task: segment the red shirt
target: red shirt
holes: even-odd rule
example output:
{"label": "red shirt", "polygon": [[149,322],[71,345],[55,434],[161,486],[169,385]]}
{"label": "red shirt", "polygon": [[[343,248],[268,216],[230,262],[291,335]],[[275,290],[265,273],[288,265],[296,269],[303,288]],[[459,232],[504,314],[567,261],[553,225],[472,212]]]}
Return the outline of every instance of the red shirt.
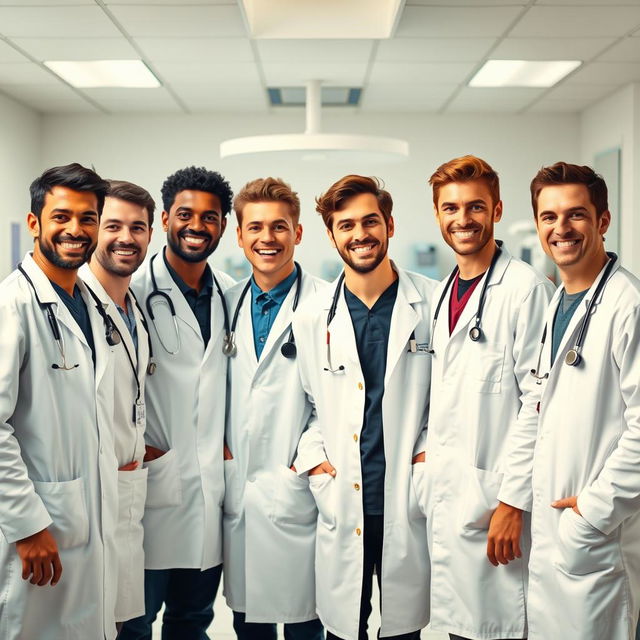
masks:
{"label": "red shirt", "polygon": [[451,336],[461,315],[468,301],[477,285],[485,274],[481,274],[474,279],[460,299],[458,297],[458,293],[459,271],[454,278],[450,299],[449,310],[449,331]]}

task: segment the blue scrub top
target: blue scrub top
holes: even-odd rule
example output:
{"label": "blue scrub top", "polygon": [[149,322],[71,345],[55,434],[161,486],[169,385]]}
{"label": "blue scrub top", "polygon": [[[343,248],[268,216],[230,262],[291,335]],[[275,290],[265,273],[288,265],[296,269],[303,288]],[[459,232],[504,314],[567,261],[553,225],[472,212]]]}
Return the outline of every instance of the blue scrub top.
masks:
{"label": "blue scrub top", "polygon": [[354,328],[359,359],[365,382],[365,402],[363,422],[360,438],[360,450],[362,474],[363,506],[365,515],[384,515],[384,485],[386,464],[384,448],[382,405],[391,319],[398,291],[398,279],[387,288],[370,309],[345,287],[345,297]]}

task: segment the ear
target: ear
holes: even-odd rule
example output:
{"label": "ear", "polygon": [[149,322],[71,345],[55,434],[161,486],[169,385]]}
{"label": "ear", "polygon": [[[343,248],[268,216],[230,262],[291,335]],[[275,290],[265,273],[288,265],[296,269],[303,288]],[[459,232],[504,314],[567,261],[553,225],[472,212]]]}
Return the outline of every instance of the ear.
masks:
{"label": "ear", "polygon": [[225,215],[221,220],[221,227],[220,238],[223,235],[226,228],[227,222],[227,218]]}
{"label": "ear", "polygon": [[503,204],[501,200],[499,200],[496,204],[494,208],[494,213],[493,218],[494,222],[499,222],[501,219],[503,211]]}
{"label": "ear", "polygon": [[601,215],[599,221],[599,232],[601,236],[604,236],[610,225],[611,221],[611,215],[609,210],[605,210]]}
{"label": "ear", "polygon": [[30,234],[34,239],[40,236],[40,223],[37,216],[32,212],[27,213],[27,226]]}
{"label": "ear", "polygon": [[332,229],[326,227],[327,236],[328,236],[330,242],[334,248],[337,248]]}
{"label": "ear", "polygon": [[301,243],[303,232],[303,228],[301,224],[298,224],[295,233],[295,245],[297,245]]}
{"label": "ear", "polygon": [[163,231],[166,232],[168,231],[169,215],[168,211],[163,210],[162,213],[161,217],[162,221]]}
{"label": "ear", "polygon": [[243,249],[242,232],[241,227],[238,225],[236,229],[237,237],[237,242],[239,247]]}
{"label": "ear", "polygon": [[387,222],[387,232],[388,238],[389,238],[393,237],[395,228],[395,225],[393,216],[390,216]]}

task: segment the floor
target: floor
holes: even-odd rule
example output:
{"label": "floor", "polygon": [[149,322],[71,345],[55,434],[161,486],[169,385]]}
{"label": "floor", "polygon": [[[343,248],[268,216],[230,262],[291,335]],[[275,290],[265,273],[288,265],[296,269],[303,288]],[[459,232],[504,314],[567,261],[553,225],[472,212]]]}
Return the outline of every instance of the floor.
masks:
{"label": "floor", "polygon": [[[214,607],[214,620],[209,630],[209,634],[212,640],[235,640],[235,635],[232,626],[232,614],[230,610],[226,605],[224,598],[219,591]],[[369,635],[371,640],[376,638],[377,631],[379,624],[379,614],[374,610],[369,623],[370,631]],[[421,635],[422,640],[448,640],[447,636],[443,634],[424,630]],[[161,613],[153,626],[153,636],[154,640],[160,640],[161,620]],[[377,587],[374,580],[374,586],[373,603],[378,601]]]}

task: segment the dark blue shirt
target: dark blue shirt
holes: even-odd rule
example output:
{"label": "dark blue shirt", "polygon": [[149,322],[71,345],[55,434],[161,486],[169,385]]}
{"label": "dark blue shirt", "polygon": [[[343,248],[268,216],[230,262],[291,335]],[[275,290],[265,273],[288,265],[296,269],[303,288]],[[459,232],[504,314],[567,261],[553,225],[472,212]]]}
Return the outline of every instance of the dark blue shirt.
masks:
{"label": "dark blue shirt", "polygon": [[256,356],[259,359],[263,350],[272,326],[285,298],[296,280],[297,268],[291,274],[268,292],[263,292],[256,283],[253,276],[251,280],[251,303],[253,334],[254,344]]}
{"label": "dark blue shirt", "polygon": [[554,318],[552,336],[552,362],[554,362],[561,342],[572,317],[586,294],[589,289],[573,294],[568,294],[563,290]]}
{"label": "dark blue shirt", "polygon": [[213,290],[213,275],[208,263],[205,267],[203,277],[202,286],[199,292],[188,286],[171,266],[167,260],[164,251],[163,256],[165,264],[172,278],[182,293],[195,316],[200,328],[202,338],[206,349],[211,333],[211,298]]}
{"label": "dark blue shirt", "polygon": [[70,296],[64,289],[51,280],[52,286],[69,311],[83,333],[88,344],[91,349],[93,362],[95,367],[96,360],[95,347],[89,315],[85,302],[77,285],[74,286],[73,296]]}
{"label": "dark blue shirt", "polygon": [[345,297],[354,328],[359,359],[364,378],[365,390],[365,402],[363,422],[360,438],[360,450],[362,474],[363,507],[365,515],[384,515],[384,486],[386,462],[385,460],[382,413],[382,401],[384,393],[384,379],[386,371],[387,352],[392,314],[397,295],[398,280],[391,284],[370,309],[345,287]]}
{"label": "dark blue shirt", "polygon": [[125,298],[126,309],[122,309],[119,305],[115,305],[131,336],[136,350],[138,349],[138,342],[136,321],[134,313],[127,299]]}

